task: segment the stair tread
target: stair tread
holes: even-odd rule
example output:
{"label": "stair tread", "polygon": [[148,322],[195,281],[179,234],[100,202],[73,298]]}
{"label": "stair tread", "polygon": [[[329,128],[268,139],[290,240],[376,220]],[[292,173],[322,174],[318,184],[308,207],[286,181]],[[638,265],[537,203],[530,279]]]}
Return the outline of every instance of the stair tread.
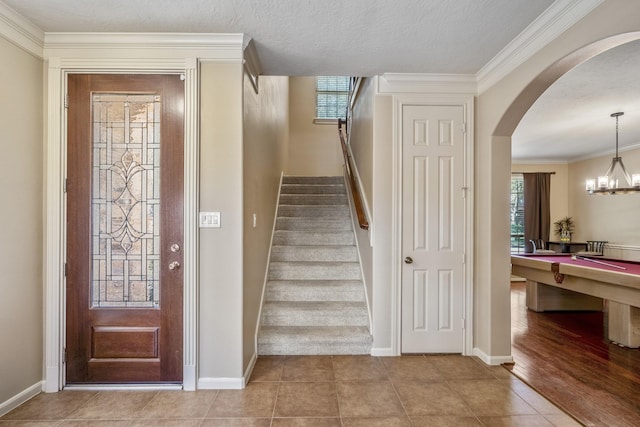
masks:
{"label": "stair tread", "polygon": [[273,310],[271,309],[295,310],[312,310],[316,311],[323,310],[333,310],[356,309],[360,309],[365,306],[365,301],[265,301],[263,309]]}
{"label": "stair tread", "polygon": [[362,285],[362,280],[352,280],[346,279],[342,280],[338,279],[328,279],[324,280],[320,279],[308,279],[306,280],[302,279],[294,280],[279,279],[267,280],[267,285],[279,284],[286,285],[299,285],[322,286],[351,285]]}
{"label": "stair tread", "polygon": [[269,326],[265,325],[260,328],[260,332],[272,334],[286,334],[302,336],[316,335],[329,336],[342,336],[346,331],[356,336],[371,336],[369,329],[365,326]]}

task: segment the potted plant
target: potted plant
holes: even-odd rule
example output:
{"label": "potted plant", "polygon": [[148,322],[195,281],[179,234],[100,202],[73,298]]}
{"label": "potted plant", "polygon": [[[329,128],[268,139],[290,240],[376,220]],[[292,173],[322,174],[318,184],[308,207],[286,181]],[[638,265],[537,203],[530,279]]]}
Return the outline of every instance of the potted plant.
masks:
{"label": "potted plant", "polygon": [[567,216],[555,222],[554,223],[554,230],[555,234],[559,236],[561,242],[571,242],[571,236],[575,228],[575,225],[571,217]]}

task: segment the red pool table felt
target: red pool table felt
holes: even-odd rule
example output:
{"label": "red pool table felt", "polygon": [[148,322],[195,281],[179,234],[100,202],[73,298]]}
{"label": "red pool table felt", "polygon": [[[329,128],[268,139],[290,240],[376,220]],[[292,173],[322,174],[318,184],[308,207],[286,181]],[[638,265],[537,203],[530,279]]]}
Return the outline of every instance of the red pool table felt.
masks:
{"label": "red pool table felt", "polygon": [[[561,264],[569,264],[592,268],[607,270],[630,274],[636,274],[640,275],[640,262],[626,261],[600,257],[583,257],[586,259],[572,259],[571,254],[560,254],[554,255],[546,254],[542,255],[532,254],[518,254],[524,257]],[[600,263],[615,265],[621,267],[625,269],[608,266]]]}

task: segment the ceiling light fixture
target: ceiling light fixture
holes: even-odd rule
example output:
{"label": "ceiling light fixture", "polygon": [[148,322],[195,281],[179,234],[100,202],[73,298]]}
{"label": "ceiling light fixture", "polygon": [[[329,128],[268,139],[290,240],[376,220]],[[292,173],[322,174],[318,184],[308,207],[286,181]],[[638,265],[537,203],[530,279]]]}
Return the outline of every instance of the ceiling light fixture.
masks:
{"label": "ceiling light fixture", "polygon": [[[597,180],[591,179],[586,179],[586,189],[589,194],[599,194],[603,195],[624,194],[635,193],[640,192],[640,174],[629,175],[621,158],[618,153],[618,123],[619,117],[623,115],[623,112],[617,112],[610,115],[616,118],[616,138],[615,155],[612,159],[611,163],[604,175],[598,176]],[[619,184],[623,184],[622,179],[627,182],[625,186],[620,187]],[[615,166],[619,166],[618,170]]]}

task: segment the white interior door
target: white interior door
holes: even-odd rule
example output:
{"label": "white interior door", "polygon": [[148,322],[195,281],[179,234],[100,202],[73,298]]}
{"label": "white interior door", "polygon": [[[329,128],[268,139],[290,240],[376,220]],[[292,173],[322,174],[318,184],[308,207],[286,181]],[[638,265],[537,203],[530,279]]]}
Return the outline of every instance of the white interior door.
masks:
{"label": "white interior door", "polygon": [[401,352],[406,353],[462,353],[463,347],[465,226],[464,215],[464,112],[462,106],[441,106],[405,105],[402,110],[403,178],[402,255],[404,259],[402,273],[402,337]]}

